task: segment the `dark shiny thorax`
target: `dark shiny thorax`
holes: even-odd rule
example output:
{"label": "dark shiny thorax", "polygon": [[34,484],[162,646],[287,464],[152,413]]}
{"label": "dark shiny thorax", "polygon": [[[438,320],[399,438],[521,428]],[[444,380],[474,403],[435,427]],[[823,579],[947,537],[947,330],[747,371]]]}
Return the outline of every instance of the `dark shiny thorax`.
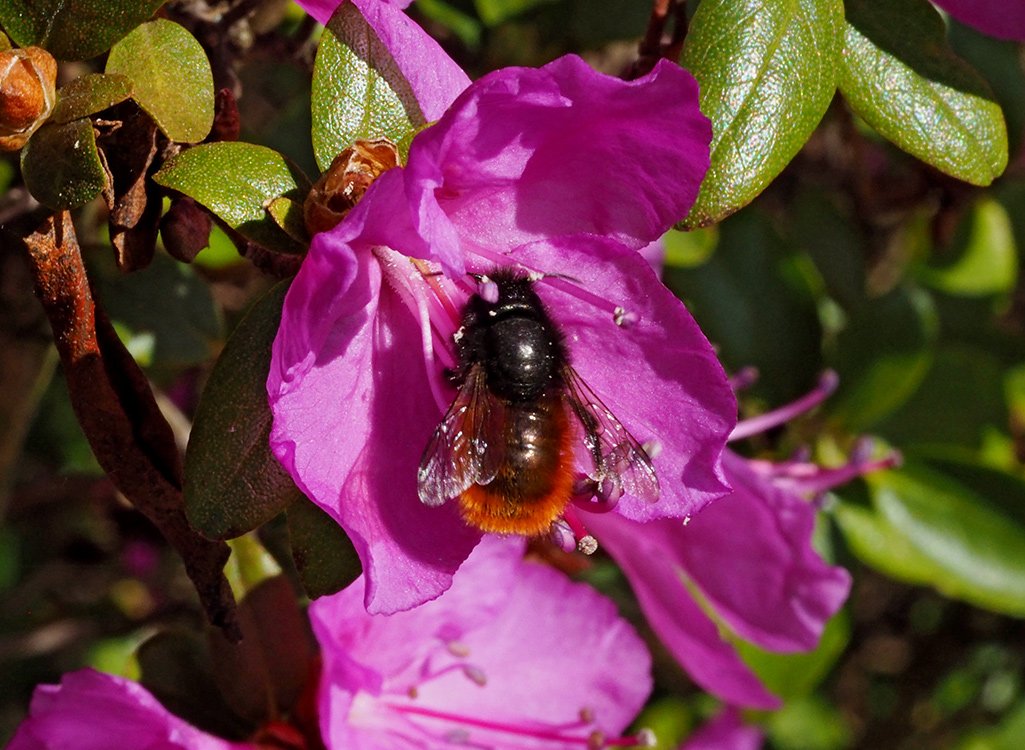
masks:
{"label": "dark shiny thorax", "polygon": [[485,370],[488,389],[495,395],[511,403],[522,403],[536,400],[562,385],[560,371],[566,360],[563,345],[557,329],[527,279],[511,277],[500,277],[495,280],[499,291],[497,301],[489,302],[479,295],[473,295],[465,310],[463,320],[463,335],[459,343],[460,362],[463,373],[473,364],[481,363]]}

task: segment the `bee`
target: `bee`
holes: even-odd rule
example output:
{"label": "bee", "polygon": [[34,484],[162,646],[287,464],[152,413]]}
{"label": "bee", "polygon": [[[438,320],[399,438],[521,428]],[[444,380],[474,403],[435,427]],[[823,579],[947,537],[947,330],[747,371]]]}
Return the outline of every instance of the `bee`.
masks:
{"label": "bee", "polygon": [[652,503],[659,498],[659,484],[648,454],[578,375],[569,362],[564,337],[534,289],[533,280],[504,268],[490,275],[490,294],[475,293],[465,306],[455,340],[459,362],[450,375],[458,393],[425,447],[418,473],[418,494],[425,506],[438,506],[457,499],[464,521],[485,531],[533,536],[547,532],[574,497],[584,494],[605,499],[607,507],[625,493]]}

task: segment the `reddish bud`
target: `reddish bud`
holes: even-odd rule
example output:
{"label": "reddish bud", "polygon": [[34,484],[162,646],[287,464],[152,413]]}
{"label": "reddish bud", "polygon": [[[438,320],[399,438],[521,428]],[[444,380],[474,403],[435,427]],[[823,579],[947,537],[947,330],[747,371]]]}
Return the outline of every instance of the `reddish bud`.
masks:
{"label": "reddish bud", "polygon": [[338,224],[368,189],[371,183],[385,171],[400,164],[400,158],[395,145],[386,139],[359,140],[352,146],[339,154],[328,169],[313,186],[304,203],[304,220],[311,236],[329,230]]}
{"label": "reddish bud", "polygon": [[55,59],[44,49],[37,47],[0,51],[0,150],[12,151],[20,149],[28,140],[31,135],[49,116],[54,106],[56,97],[55,90],[57,67]]}

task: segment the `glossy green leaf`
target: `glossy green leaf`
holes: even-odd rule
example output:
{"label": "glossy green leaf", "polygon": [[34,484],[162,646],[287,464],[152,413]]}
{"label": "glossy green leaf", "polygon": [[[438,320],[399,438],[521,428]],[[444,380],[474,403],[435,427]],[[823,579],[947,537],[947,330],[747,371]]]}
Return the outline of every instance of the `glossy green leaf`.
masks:
{"label": "glossy green leaf", "polygon": [[45,48],[59,60],[84,60],[102,53],[138,25],[152,16],[153,12],[163,4],[164,0],[4,0],[0,5],[0,23],[18,46],[38,45]]}
{"label": "glossy green leaf", "polygon": [[688,228],[714,223],[750,202],[780,173],[810,136],[833,99],[842,40],[844,8],[841,0],[703,0],[692,19],[681,63],[694,74],[701,88],[700,107],[712,123],[711,164],[694,207],[682,224]]}
{"label": "glossy green leaf", "polygon": [[75,208],[86,203],[98,195],[106,183],[106,174],[98,153],[92,123],[86,118],[63,124],[47,124],[40,128],[32,137],[21,153],[22,172],[28,191],[41,203],[53,209]]}
{"label": "glossy green leaf", "polygon": [[294,502],[286,512],[292,553],[304,590],[311,599],[335,593],[354,581],[361,573],[361,563],[353,545],[336,520],[303,496]]}
{"label": "glossy green leaf", "polygon": [[186,455],[184,492],[187,516],[195,528],[209,538],[222,539],[236,537],[261,525],[288,507],[301,493],[270,451],[269,436],[272,418],[267,401],[266,381],[270,360],[270,348],[280,320],[281,308],[288,283],[283,281],[255,305],[233,332],[213,369],[198,405]]}
{"label": "glossy green leaf", "polygon": [[305,175],[282,155],[266,147],[239,142],[217,142],[198,146],[182,152],[168,162],[152,178],[159,184],[192,197],[245,237],[269,248],[281,252],[300,254],[305,251],[305,246],[291,239],[265,210],[270,201],[283,195],[301,200],[309,190],[310,184]]}
{"label": "glossy green leaf", "polygon": [[831,414],[853,432],[865,430],[902,405],[922,382],[932,362],[938,330],[937,316],[931,299],[925,292],[901,287],[882,298],[871,300],[852,314],[847,326],[837,338],[833,365],[840,376],[840,389],[829,405]]}
{"label": "glossy green leaf", "polygon": [[359,139],[389,138],[404,154],[417,129],[425,125],[426,120],[408,83],[385,45],[356,8],[348,3],[342,5],[331,18],[320,42],[315,62],[312,88],[313,144],[317,162],[321,170],[326,170],[337,155]]}
{"label": "glossy green leaf", "polygon": [[942,18],[926,0],[846,0],[847,18],[844,55],[840,71],[839,87],[854,111],[878,132],[904,150],[945,173],[977,185],[987,185],[1003,171],[1008,159],[1007,134],[1002,112],[984,79],[949,48]]}
{"label": "glossy green leaf", "polygon": [[184,27],[165,19],[158,19],[139,26],[112,48],[106,66],[106,72],[127,75],[133,83],[133,98],[152,118],[170,140],[185,143],[199,142],[209,133],[214,117],[214,94],[212,70],[202,46]]}
{"label": "glossy green leaf", "polygon": [[868,477],[875,511],[867,520],[863,508],[852,514],[857,520],[851,525],[851,511],[838,513],[838,520],[853,550],[867,562],[896,577],[915,583],[929,584],[945,594],[997,612],[1025,617],[1025,527],[968,486],[934,469],[910,464],[899,470],[878,473]]}
{"label": "glossy green leaf", "polygon": [[1006,211],[1001,204],[991,198],[981,198],[966,215],[952,249],[954,258],[943,263],[934,261],[920,269],[919,278],[928,285],[952,295],[969,296],[1009,293],[1017,283],[1018,273],[1017,252],[1012,225]]}
{"label": "glossy green leaf", "polygon": [[71,81],[58,91],[58,100],[49,122],[62,124],[94,114],[129,98],[132,94],[132,83],[128,77],[120,74],[89,74]]}

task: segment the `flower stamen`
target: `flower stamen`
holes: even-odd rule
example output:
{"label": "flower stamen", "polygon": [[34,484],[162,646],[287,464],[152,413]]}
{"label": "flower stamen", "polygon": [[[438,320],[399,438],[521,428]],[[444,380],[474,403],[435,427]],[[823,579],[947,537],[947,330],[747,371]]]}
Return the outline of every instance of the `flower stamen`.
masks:
{"label": "flower stamen", "polygon": [[738,422],[728,440],[733,441],[747,438],[783,424],[789,421],[798,415],[808,411],[822,403],[836,390],[838,383],[838,376],[835,371],[827,370],[821,375],[815,388],[800,398],[779,408],[755,417]]}

